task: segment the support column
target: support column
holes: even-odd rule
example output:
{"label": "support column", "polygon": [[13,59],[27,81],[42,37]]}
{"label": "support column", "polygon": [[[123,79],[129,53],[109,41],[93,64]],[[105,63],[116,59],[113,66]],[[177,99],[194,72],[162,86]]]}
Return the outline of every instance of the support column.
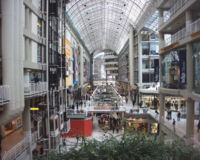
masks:
{"label": "support column", "polygon": [[161,9],[159,9],[159,26],[161,26],[164,22],[163,14],[163,10]]}
{"label": "support column", "polygon": [[27,151],[30,159],[32,159],[32,145],[31,147],[32,143],[31,128],[31,124],[30,111],[30,107],[29,109],[30,105],[30,101],[28,104],[28,105],[25,106],[23,114],[23,125],[24,133],[25,137],[28,142],[29,146],[28,144],[28,149]]}
{"label": "support column", "polygon": [[186,103],[187,108],[186,119],[186,136],[189,137],[193,136],[194,134],[194,102],[193,100],[189,98]]}
{"label": "support column", "polygon": [[[194,101],[190,98],[188,98],[186,102],[187,111],[186,116],[186,136],[191,137],[194,135]],[[192,50],[192,46],[191,44],[187,44],[186,46],[186,50],[187,54],[186,53],[187,59],[187,92],[190,93],[192,92],[193,84],[193,67]],[[192,22],[192,15],[190,11],[187,11],[186,14],[186,33],[189,34],[190,32],[190,25]]]}
{"label": "support column", "polygon": [[159,125],[159,133],[158,140],[162,142],[164,142],[164,132],[162,131],[163,129],[162,130],[163,126],[165,117],[165,102],[164,104],[165,100],[165,95],[162,93],[160,93],[160,110]]}
{"label": "support column", "polygon": [[190,25],[192,22],[192,16],[191,11],[187,11],[185,14],[186,18],[186,22],[185,20],[186,26],[186,32],[189,33],[190,31]]}
{"label": "support column", "polygon": [[91,54],[90,57],[90,83],[92,86],[93,88],[93,54]]}
{"label": "support column", "polygon": [[130,86],[133,87],[134,85],[134,67],[133,69],[134,65],[133,52],[134,52],[133,48],[134,44],[133,42],[134,40],[133,33],[133,29],[132,25],[130,30],[129,45],[129,78]]}
{"label": "support column", "polygon": [[139,88],[142,84],[142,42],[141,31],[139,31],[138,34],[138,76]]}
{"label": "support column", "polygon": [[23,34],[24,28],[23,26],[24,22],[23,11],[24,3],[23,5],[23,0],[2,0],[1,3],[2,18],[1,20],[2,40],[3,38],[2,45],[2,73],[2,77],[3,85],[8,85],[10,88],[10,96],[11,98],[10,103],[6,104],[5,109],[4,111],[0,113],[0,124],[5,124],[14,119],[22,113],[24,109],[24,72],[23,63],[24,45],[23,40],[24,36]]}
{"label": "support column", "polygon": [[[192,92],[193,82],[193,64],[192,53],[193,55],[192,50],[192,46],[191,44],[187,44],[186,46],[187,66],[186,64],[187,70],[187,90],[188,92]],[[187,11],[186,14],[186,32],[189,33],[190,31],[190,25],[192,22],[192,16],[190,11]]]}
{"label": "support column", "polygon": [[84,69],[83,64],[83,49],[80,47],[81,48],[80,53],[80,86],[83,87],[83,67]]}
{"label": "support column", "polygon": [[164,123],[165,109],[165,105],[164,101],[165,103],[165,98],[164,94],[160,93],[160,114],[159,121],[162,125]]}

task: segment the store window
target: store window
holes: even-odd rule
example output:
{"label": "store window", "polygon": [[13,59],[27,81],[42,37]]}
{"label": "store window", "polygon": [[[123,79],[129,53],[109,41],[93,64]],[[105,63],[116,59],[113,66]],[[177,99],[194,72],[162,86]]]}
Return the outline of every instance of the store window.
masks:
{"label": "store window", "polygon": [[164,55],[162,63],[162,87],[166,88],[179,89],[185,89],[186,87],[186,51],[185,49],[181,49],[181,50],[172,51],[169,53],[165,55]]}
{"label": "store window", "polygon": [[37,61],[38,63],[42,63],[42,47],[39,43],[37,46]]}
{"label": "store window", "polygon": [[142,82],[145,83],[149,83],[154,82],[154,73],[143,73],[142,76]]}
{"label": "store window", "polygon": [[54,131],[54,120],[52,118],[50,121],[50,131]]}
{"label": "store window", "polygon": [[193,77],[194,81],[194,90],[195,92],[200,94],[200,42],[197,42],[193,44],[193,61],[194,75],[194,79]]}
{"label": "store window", "polygon": [[6,136],[10,134],[11,133],[12,133],[18,129],[18,128],[22,127],[22,116],[19,116],[17,119],[13,120],[5,125],[4,128],[5,126],[5,131],[4,135]]}

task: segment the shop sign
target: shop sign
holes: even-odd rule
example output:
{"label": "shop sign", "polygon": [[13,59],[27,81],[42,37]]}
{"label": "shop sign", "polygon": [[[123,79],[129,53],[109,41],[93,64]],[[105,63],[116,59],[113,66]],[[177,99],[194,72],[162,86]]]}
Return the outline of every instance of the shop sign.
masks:
{"label": "shop sign", "polygon": [[182,84],[186,84],[186,50],[180,50],[179,53],[179,57],[180,61],[179,65],[180,63],[180,83]]}
{"label": "shop sign", "polygon": [[39,108],[37,107],[31,107],[30,110],[32,111],[39,110]]}

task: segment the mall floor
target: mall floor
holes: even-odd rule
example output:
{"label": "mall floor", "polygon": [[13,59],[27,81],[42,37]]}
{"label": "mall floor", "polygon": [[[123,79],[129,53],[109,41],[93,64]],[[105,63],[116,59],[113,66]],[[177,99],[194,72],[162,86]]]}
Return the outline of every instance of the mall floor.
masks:
{"label": "mall floor", "polygon": [[[186,133],[186,119],[182,119],[181,117],[180,121],[177,121],[177,112],[172,112],[172,119],[170,120],[165,119],[164,125],[176,134],[176,135],[180,137],[184,137]],[[92,136],[87,139],[91,139],[95,138],[97,140],[103,140],[105,136],[103,130],[100,129],[98,125],[98,119],[99,118],[95,117],[93,119],[93,131]],[[194,134],[193,145],[200,150],[200,131],[198,134],[196,125],[197,127],[198,120],[195,120],[194,125]],[[122,108],[126,110],[127,113],[130,113],[130,110],[133,109],[133,107],[131,101],[128,101],[127,105],[124,101]],[[67,145],[69,148],[74,146],[75,145],[77,141],[76,138],[67,138],[65,141],[69,143]],[[159,114],[158,116],[155,112],[155,110],[150,109],[149,108],[147,113],[151,114],[155,119],[159,120]],[[113,135],[112,131],[108,131],[107,135],[111,135],[116,136],[120,134],[121,134],[121,130],[117,135],[116,131]],[[89,105],[89,102],[88,101],[86,107],[83,106],[83,109],[86,110],[92,106]],[[174,118],[176,120],[175,131],[175,133],[174,130],[172,122]],[[139,113],[136,114],[140,114],[143,113],[143,109],[139,109]],[[138,107],[136,104],[134,107],[135,108],[139,108]],[[166,111],[165,114],[165,118],[167,114],[167,112]],[[81,140],[78,142],[81,143]],[[187,143],[191,143],[191,140],[190,142]]]}
{"label": "mall floor", "polygon": [[[9,150],[18,143],[24,138],[23,129],[24,128],[21,128],[16,131],[5,137],[2,142],[2,151],[1,155],[2,155],[7,151]],[[172,121],[173,117],[176,121],[175,130],[175,134],[179,136],[184,137],[186,133],[186,119],[182,119],[182,117],[180,121],[177,121],[177,114],[176,112],[172,112],[172,119],[168,121],[166,118],[165,119],[165,126],[172,130],[173,132],[173,126]],[[98,123],[98,119],[99,118],[95,117],[93,119],[93,131],[92,136],[87,139],[91,139],[95,138],[97,140],[103,140],[105,132],[99,128]],[[194,143],[195,147],[199,148],[200,151],[200,133],[197,132],[197,127],[198,120],[195,120],[194,125],[195,129],[194,136]],[[76,138],[66,138],[67,146],[66,145],[63,149],[65,150],[70,148],[74,146],[77,142]],[[131,103],[130,101],[126,104],[125,102],[121,107],[125,109],[127,113],[129,113],[131,108],[132,110],[133,108]],[[149,109],[147,113],[151,114],[154,118],[158,120],[159,119],[159,115],[156,114],[154,110]],[[113,135],[112,131],[108,131],[107,135],[111,135],[116,136],[122,133],[121,132],[121,131],[118,133],[115,132]],[[89,100],[86,104],[86,106],[82,106],[82,108],[86,110],[91,106]],[[143,109],[140,109],[138,114],[143,113]],[[82,143],[81,138],[78,143]],[[137,108],[139,106],[134,106],[134,108]],[[166,117],[167,112],[166,114],[165,112],[165,117]]]}

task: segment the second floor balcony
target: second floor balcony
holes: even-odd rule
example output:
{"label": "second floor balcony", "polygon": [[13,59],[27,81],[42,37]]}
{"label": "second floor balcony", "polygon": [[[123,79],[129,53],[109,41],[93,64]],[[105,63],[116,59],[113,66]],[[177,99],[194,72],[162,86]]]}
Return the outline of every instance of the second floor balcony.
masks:
{"label": "second floor balcony", "polygon": [[182,29],[178,31],[174,34],[168,37],[168,38],[161,42],[161,48],[168,46],[181,40],[187,37],[192,35],[192,34],[197,32],[200,31],[200,18],[190,24],[187,29],[185,27]]}
{"label": "second floor balcony", "polygon": [[10,99],[10,87],[7,85],[1,85],[0,88],[0,106],[5,104],[9,103]]}
{"label": "second floor balcony", "polygon": [[47,90],[47,84],[48,86],[47,82],[38,82],[36,83],[31,83],[25,84],[24,89],[24,93],[25,97],[32,97],[41,95],[46,94]]}

